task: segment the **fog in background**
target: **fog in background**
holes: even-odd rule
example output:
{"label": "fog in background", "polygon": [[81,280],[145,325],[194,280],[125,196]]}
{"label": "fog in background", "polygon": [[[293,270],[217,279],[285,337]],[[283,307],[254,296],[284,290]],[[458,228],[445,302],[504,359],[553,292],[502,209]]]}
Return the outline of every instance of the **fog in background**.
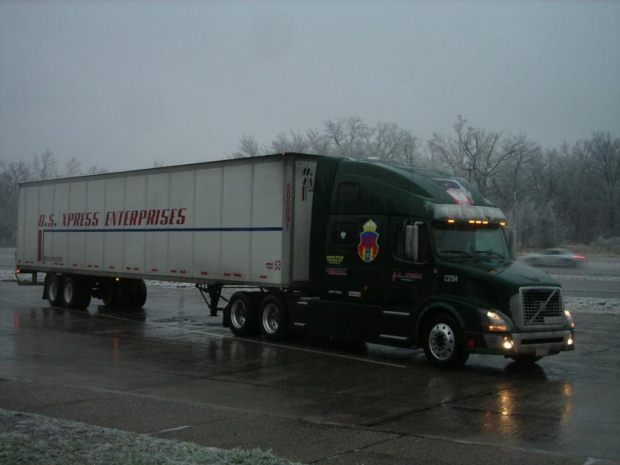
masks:
{"label": "fog in background", "polygon": [[472,126],[499,133],[522,134],[545,149],[590,138],[595,130],[620,135],[620,2],[514,2],[296,1],[227,2],[171,1],[23,2],[1,1],[0,6],[0,161],[29,160],[50,150],[62,164],[75,157],[84,169],[96,165],[110,171],[221,159],[235,153],[244,134],[266,145],[282,132],[324,128],[325,121],[356,116],[372,126],[380,122],[396,124],[424,142],[432,139],[434,133],[451,134],[458,115],[463,115]]}

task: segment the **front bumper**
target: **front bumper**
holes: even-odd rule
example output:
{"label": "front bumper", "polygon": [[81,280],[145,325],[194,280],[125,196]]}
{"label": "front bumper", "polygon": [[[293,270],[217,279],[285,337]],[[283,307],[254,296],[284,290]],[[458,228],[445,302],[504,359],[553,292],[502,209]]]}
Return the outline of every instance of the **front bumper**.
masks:
{"label": "front bumper", "polygon": [[469,343],[468,349],[472,353],[482,353],[502,355],[509,357],[521,355],[529,355],[540,357],[556,354],[563,351],[575,350],[574,346],[575,338],[573,330],[559,330],[555,331],[529,332],[521,333],[517,332],[511,333],[485,333],[479,334],[471,340],[476,342]]}

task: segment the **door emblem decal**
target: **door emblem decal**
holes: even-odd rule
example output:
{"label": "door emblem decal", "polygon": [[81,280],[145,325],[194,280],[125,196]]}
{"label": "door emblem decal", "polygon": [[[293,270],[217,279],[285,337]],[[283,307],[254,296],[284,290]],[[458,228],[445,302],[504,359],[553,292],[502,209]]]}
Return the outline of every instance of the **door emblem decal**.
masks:
{"label": "door emblem decal", "polygon": [[360,242],[358,246],[358,255],[364,262],[369,263],[375,259],[379,252],[378,239],[379,235],[376,231],[377,227],[376,223],[371,219],[364,224],[362,233],[360,233]]}

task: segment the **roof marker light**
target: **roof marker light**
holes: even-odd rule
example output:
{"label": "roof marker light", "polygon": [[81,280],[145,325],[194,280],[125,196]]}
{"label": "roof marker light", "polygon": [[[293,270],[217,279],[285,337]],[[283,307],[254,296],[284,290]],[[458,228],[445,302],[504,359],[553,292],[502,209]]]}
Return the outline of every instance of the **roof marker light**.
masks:
{"label": "roof marker light", "polygon": [[453,224],[457,221],[454,219],[449,219],[448,218],[447,223],[452,224]]}
{"label": "roof marker light", "polygon": [[504,221],[503,221],[499,223],[501,227],[502,226],[506,226],[508,224]]}

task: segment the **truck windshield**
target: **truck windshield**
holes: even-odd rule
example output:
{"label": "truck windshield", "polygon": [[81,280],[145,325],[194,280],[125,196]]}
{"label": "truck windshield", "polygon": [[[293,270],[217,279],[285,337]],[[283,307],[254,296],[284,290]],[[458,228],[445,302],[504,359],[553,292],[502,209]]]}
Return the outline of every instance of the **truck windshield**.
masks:
{"label": "truck windshield", "polygon": [[488,226],[459,225],[449,224],[435,224],[433,227],[433,237],[435,250],[438,256],[445,257],[492,257],[504,259],[509,258],[509,252],[506,239],[503,228],[494,225]]}

